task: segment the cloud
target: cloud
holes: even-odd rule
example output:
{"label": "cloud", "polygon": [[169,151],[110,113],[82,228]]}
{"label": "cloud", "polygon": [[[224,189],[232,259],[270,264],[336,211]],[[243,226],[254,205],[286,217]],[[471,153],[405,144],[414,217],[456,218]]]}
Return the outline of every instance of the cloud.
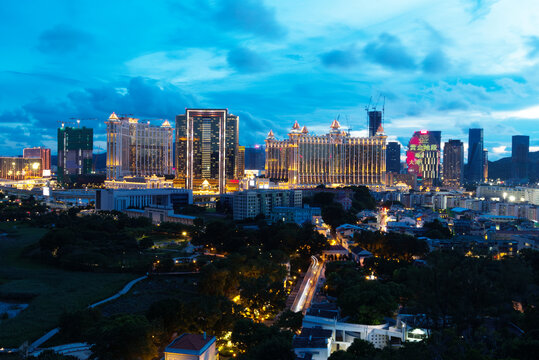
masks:
{"label": "cloud", "polygon": [[255,35],[263,38],[272,39],[282,38],[286,33],[286,29],[277,21],[274,10],[265,6],[261,1],[255,0],[221,0],[219,9],[215,15],[215,21],[225,30],[234,30]]}
{"label": "cloud", "polygon": [[320,57],[322,64],[328,67],[347,68],[357,65],[358,61],[356,53],[352,48],[348,50],[334,50],[321,54]]}
{"label": "cloud", "polygon": [[399,38],[393,35],[387,33],[383,33],[378,38],[378,39],[369,43],[364,47],[363,51],[366,58],[373,62],[395,70],[411,70],[416,68],[415,60],[409,53],[405,46],[401,42]]}
{"label": "cloud", "polygon": [[499,0],[464,0],[466,7],[472,16],[472,20],[477,20],[484,17],[489,13],[491,8],[493,4],[494,4]]}
{"label": "cloud", "polygon": [[441,73],[447,71],[450,66],[449,61],[447,57],[443,51],[439,49],[437,49],[430,52],[425,58],[422,63],[422,68],[424,72],[431,73]]}
{"label": "cloud", "polygon": [[91,35],[68,25],[56,25],[56,26],[41,33],[38,40],[37,49],[41,52],[47,54],[60,54],[58,55],[74,52],[86,46],[91,43],[93,39]]}
{"label": "cloud", "polygon": [[249,49],[241,47],[239,47],[229,51],[227,58],[228,64],[239,72],[244,73],[255,73],[264,71],[269,69],[269,65],[265,59],[261,56],[255,52]]}
{"label": "cloud", "polygon": [[528,35],[526,43],[530,49],[528,52],[528,57],[530,58],[534,58],[538,56],[539,54],[539,37],[537,36],[529,36]]}
{"label": "cloud", "polygon": [[507,148],[507,146],[502,145],[500,146],[494,147],[492,148],[492,152],[495,154],[503,154],[508,153]]}

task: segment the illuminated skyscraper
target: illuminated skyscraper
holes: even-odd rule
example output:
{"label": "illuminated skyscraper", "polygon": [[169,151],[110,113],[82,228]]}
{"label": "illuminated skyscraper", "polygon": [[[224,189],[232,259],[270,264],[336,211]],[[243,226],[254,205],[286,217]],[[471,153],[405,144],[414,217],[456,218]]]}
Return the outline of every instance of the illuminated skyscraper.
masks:
{"label": "illuminated skyscraper", "polygon": [[310,135],[306,127],[301,128],[296,120],[286,140],[277,140],[271,130],[266,140],[266,177],[278,181],[288,182],[291,187],[306,185],[330,184],[349,185],[380,185],[385,182],[385,157],[386,137],[380,124],[375,136],[366,138],[351,137],[349,133],[341,130],[339,122],[335,119],[331,125],[329,134],[323,135]]}
{"label": "illuminated skyscraper", "polygon": [[217,192],[222,193],[226,192],[226,184],[238,180],[238,171],[237,160],[239,148],[238,140],[239,134],[239,117],[228,113],[227,109],[186,109],[185,115],[176,115],[176,173],[175,186],[201,191]]}
{"label": "illuminated skyscraper", "polygon": [[387,144],[386,155],[386,171],[389,172],[399,173],[401,165],[400,164],[400,155],[401,147],[398,142],[390,142]]}
{"label": "illuminated skyscraper", "polygon": [[512,168],[512,178],[517,179],[528,179],[529,148],[529,136],[517,135],[512,137],[512,154],[511,158]]}
{"label": "illuminated skyscraper", "polygon": [[484,156],[483,151],[484,147],[483,138],[483,128],[476,128],[474,129],[469,129],[468,157],[467,170],[467,176],[466,180],[473,183],[482,182],[484,177]]}
{"label": "illuminated skyscraper", "polygon": [[443,155],[443,185],[450,187],[460,187],[463,181],[464,159],[464,150],[463,143],[459,140],[450,140],[444,144]]}
{"label": "illuminated skyscraper", "polygon": [[80,128],[62,126],[58,131],[58,169],[57,173],[58,181],[63,182],[66,176],[71,175],[86,175],[92,173],[93,153],[93,129],[84,127]]}
{"label": "illuminated skyscraper", "polygon": [[120,179],[126,176],[133,176],[142,177],[156,175],[160,176],[173,174],[173,129],[166,119],[161,126],[154,126],[147,122],[141,122],[138,118],[126,117],[119,117],[113,112],[107,122],[107,158],[106,162],[108,179]]}
{"label": "illuminated skyscraper", "polygon": [[31,148],[24,148],[23,151],[23,158],[37,158],[41,159],[42,166],[42,170],[50,170],[51,168],[51,149],[40,147],[35,147]]}
{"label": "illuminated skyscraper", "polygon": [[246,147],[245,152],[245,169],[252,170],[264,170],[265,164],[265,150],[264,146],[256,145],[253,147]]}
{"label": "illuminated skyscraper", "polygon": [[245,172],[245,150],[246,150],[245,146],[240,146],[238,147],[237,166],[237,178],[240,179],[242,178]]}
{"label": "illuminated skyscraper", "polygon": [[421,181],[422,186],[435,186],[439,185],[440,175],[440,153],[441,131],[432,131],[423,130],[419,131],[416,131],[410,140],[406,157],[408,168],[408,172],[417,175],[418,181]]}

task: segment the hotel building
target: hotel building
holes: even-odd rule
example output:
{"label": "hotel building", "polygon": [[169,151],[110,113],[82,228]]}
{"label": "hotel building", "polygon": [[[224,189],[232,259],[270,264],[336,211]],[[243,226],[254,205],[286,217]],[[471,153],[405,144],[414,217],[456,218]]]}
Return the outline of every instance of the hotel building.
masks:
{"label": "hotel building", "polygon": [[0,157],[0,179],[12,180],[16,181],[42,177],[42,160],[38,158],[9,157]]}
{"label": "hotel building", "polygon": [[225,193],[228,187],[237,187],[239,174],[241,170],[239,155],[239,117],[228,113],[228,109],[186,109],[186,113],[176,117],[176,171],[175,186],[190,189],[196,192]]}
{"label": "hotel building", "polygon": [[51,149],[47,148],[39,147],[34,147],[32,148],[23,148],[23,158],[29,159],[33,159],[37,158],[41,159],[42,163],[42,170],[51,170]]}
{"label": "hotel building", "polygon": [[106,160],[107,174],[107,179],[120,179],[126,176],[145,177],[155,175],[161,176],[173,174],[173,129],[166,119],[161,126],[150,125],[149,121],[143,123],[136,118],[128,117],[119,117],[113,112],[107,122],[107,156]]}
{"label": "hotel building", "polygon": [[443,166],[443,186],[459,188],[463,182],[464,170],[464,149],[462,141],[458,140],[451,140],[444,143]]}
{"label": "hotel building", "polygon": [[353,137],[348,133],[340,129],[340,123],[335,119],[330,127],[330,132],[325,135],[313,135],[309,133],[306,127],[300,128],[299,123],[295,122],[289,134],[289,138],[284,140],[277,140],[271,130],[266,140],[266,177],[276,181],[287,182],[290,187],[306,186],[323,184],[334,185],[382,185],[385,181],[386,162],[385,158],[386,146],[386,137],[383,133],[383,126],[379,126],[374,136],[365,138]]}

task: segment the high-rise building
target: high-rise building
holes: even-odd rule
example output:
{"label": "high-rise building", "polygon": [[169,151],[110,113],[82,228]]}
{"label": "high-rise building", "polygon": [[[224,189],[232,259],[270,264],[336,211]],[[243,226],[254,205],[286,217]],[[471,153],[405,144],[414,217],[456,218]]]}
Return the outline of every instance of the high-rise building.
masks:
{"label": "high-rise building", "polygon": [[368,121],[369,137],[371,137],[375,136],[378,129],[381,124],[382,126],[382,118],[383,114],[382,111],[372,110],[368,111],[367,110],[368,117]]}
{"label": "high-rise building", "polygon": [[408,149],[406,156],[406,160],[408,167],[408,172],[417,175],[418,183],[424,186],[435,186],[439,185],[440,179],[440,153],[441,131],[432,131],[422,130],[420,131],[416,131],[409,142]]}
{"label": "high-rise building", "polygon": [[386,150],[386,171],[389,172],[399,173],[401,165],[400,162],[400,155],[401,147],[398,142],[388,142]]}
{"label": "high-rise building", "polygon": [[238,147],[237,166],[237,178],[239,179],[243,178],[245,171],[245,150],[246,150],[245,146],[240,146]]}
{"label": "high-rise building", "polygon": [[468,154],[467,172],[466,181],[474,183],[482,182],[484,178],[484,156],[483,151],[484,147],[483,138],[483,128],[470,128],[469,131]]}
{"label": "high-rise building", "polygon": [[0,179],[15,180],[23,180],[35,178],[40,178],[42,175],[42,160],[39,158],[8,157],[0,157]]}
{"label": "high-rise building", "polygon": [[443,156],[443,185],[450,187],[460,187],[463,181],[464,169],[464,147],[462,141],[458,140],[451,140],[444,143]]}
{"label": "high-rise building", "polygon": [[512,136],[512,154],[511,158],[512,168],[512,178],[517,179],[528,179],[529,147],[529,136],[520,135]]}
{"label": "high-rise building", "polygon": [[265,166],[265,150],[264,146],[256,145],[253,147],[246,147],[245,152],[245,169],[250,170],[264,170]]}
{"label": "high-rise building", "polygon": [[92,170],[93,142],[93,129],[84,127],[66,127],[62,126],[58,131],[58,169],[57,173],[58,181],[63,182],[66,176],[71,175],[83,175],[90,174]]}
{"label": "high-rise building", "polygon": [[304,185],[332,184],[353,185],[382,185],[385,180],[385,170],[386,137],[383,133],[383,128],[380,124],[375,136],[366,138],[353,137],[348,133],[341,130],[339,122],[334,120],[330,128],[330,132],[325,135],[310,135],[306,127],[301,128],[296,120],[286,140],[277,140],[271,130],[266,140],[266,178],[286,182],[292,187]]}
{"label": "high-rise building", "polygon": [[488,181],[488,151],[489,150],[485,149],[483,151],[483,167],[483,181],[486,182]]}
{"label": "high-rise building", "polygon": [[186,109],[186,114],[176,116],[176,173],[175,186],[201,191],[225,193],[227,184],[238,179],[237,166],[239,127],[239,117],[228,113],[228,109]]}
{"label": "high-rise building", "polygon": [[136,118],[128,117],[119,117],[113,112],[107,122],[107,152],[106,157],[107,179],[120,179],[127,176],[145,177],[155,175],[160,176],[173,174],[173,129],[167,119],[159,126],[150,125],[149,121],[143,122]]}
{"label": "high-rise building", "polygon": [[42,166],[42,170],[50,170],[51,168],[51,149],[40,147],[35,147],[31,148],[24,148],[23,151],[23,158],[37,158],[41,159]]}

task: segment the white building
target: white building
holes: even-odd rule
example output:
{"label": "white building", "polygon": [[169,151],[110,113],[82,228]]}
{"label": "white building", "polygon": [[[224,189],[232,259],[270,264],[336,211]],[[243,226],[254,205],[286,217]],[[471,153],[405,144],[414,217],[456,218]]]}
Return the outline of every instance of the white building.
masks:
{"label": "white building", "polygon": [[95,198],[96,210],[104,210],[108,211],[113,210],[120,211],[124,211],[128,209],[136,209],[143,210],[148,207],[155,208],[159,208],[171,210],[176,206],[185,206],[193,203],[192,191],[187,189],[154,189],[134,190],[102,189],[96,190]]}
{"label": "white building", "polygon": [[165,348],[164,355],[164,360],[213,360],[217,359],[216,338],[212,336],[209,336],[205,334],[183,334],[177,338]]}

